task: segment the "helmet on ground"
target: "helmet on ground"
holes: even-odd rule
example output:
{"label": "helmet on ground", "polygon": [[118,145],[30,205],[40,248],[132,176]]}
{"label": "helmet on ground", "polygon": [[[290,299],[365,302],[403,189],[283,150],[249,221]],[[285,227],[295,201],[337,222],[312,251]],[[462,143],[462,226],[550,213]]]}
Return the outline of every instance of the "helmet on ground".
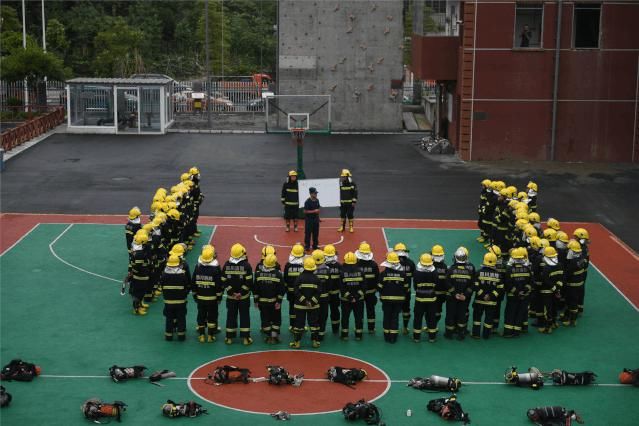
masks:
{"label": "helmet on ground", "polygon": [[399,263],[399,257],[396,252],[392,251],[388,253],[387,252],[386,261],[387,262],[391,264],[395,264]]}
{"label": "helmet on ground", "polygon": [[557,239],[557,233],[554,229],[550,228],[548,228],[543,231],[543,237],[549,241],[550,242],[556,241]]}
{"label": "helmet on ground", "polygon": [[167,262],[167,266],[172,267],[178,266],[180,264],[180,260],[178,256],[173,254],[174,255],[169,255]]}
{"label": "helmet on ground", "polygon": [[400,243],[395,244],[394,249],[394,251],[402,251],[407,252],[409,251],[406,246],[405,244],[400,242]]}
{"label": "helmet on ground", "polygon": [[327,245],[323,249],[325,257],[326,256],[331,257],[336,255],[336,251],[334,246],[331,244]]}
{"label": "helmet on ground", "polygon": [[263,265],[268,268],[272,268],[276,266],[277,262],[277,257],[274,255],[276,254],[267,254],[265,258],[264,259]]}
{"label": "helmet on ground", "polygon": [[497,258],[495,254],[490,252],[484,254],[483,261],[484,266],[494,267],[496,266]]}
{"label": "helmet on ground", "polygon": [[301,244],[297,243],[292,247],[291,254],[291,256],[295,257],[299,257],[297,258],[304,256],[304,248]]}
{"label": "helmet on ground", "polygon": [[549,246],[544,248],[544,253],[543,251],[544,256],[551,258],[556,257],[557,257],[557,252],[555,248],[551,246]]}
{"label": "helmet on ground", "polygon": [[201,254],[200,259],[203,263],[208,263],[212,262],[215,256],[214,249],[207,247],[203,249]]}
{"label": "helmet on ground", "polygon": [[189,169],[189,171],[190,175],[194,176],[195,175],[199,175],[200,173],[199,169],[195,166],[194,166]]}
{"label": "helmet on ground", "polygon": [[232,257],[237,259],[242,257],[246,255],[246,251],[244,246],[242,244],[236,243],[231,247],[231,251],[230,252]]}
{"label": "helmet on ground", "polygon": [[312,271],[316,270],[316,264],[312,257],[307,257],[304,259],[303,266],[304,270],[308,271]]}
{"label": "helmet on ground", "polygon": [[570,240],[567,246],[569,250],[571,250],[576,253],[581,253],[582,251],[581,245],[578,241],[574,240]]}
{"label": "helmet on ground", "polygon": [[265,245],[261,250],[261,259],[263,260],[270,254],[276,255],[276,251],[275,248],[271,245]]}
{"label": "helmet on ground", "polygon": [[589,236],[589,232],[586,229],[582,228],[578,228],[574,230],[573,235],[575,237],[580,240],[586,240],[586,241],[590,240]]}
{"label": "helmet on ground", "polygon": [[350,170],[348,169],[342,169],[341,173],[341,177],[348,177],[352,176]]}
{"label": "helmet on ground", "polygon": [[557,219],[553,218],[549,218],[546,223],[548,227],[555,230],[555,231],[559,231],[560,229],[560,223]]}
{"label": "helmet on ground", "polygon": [[433,260],[431,254],[425,253],[420,256],[420,258],[419,263],[424,266],[432,266],[433,264]]}
{"label": "helmet on ground", "polygon": [[483,181],[482,179],[481,185],[485,188],[490,188],[492,183],[493,182],[489,179],[484,179]]}
{"label": "helmet on ground", "polygon": [[372,251],[369,243],[368,243],[364,241],[359,246],[358,251],[364,254],[370,254]]}
{"label": "helmet on ground", "polygon": [[344,256],[344,263],[347,264],[355,264],[357,263],[357,259],[355,254],[354,253],[349,251]]}
{"label": "helmet on ground", "polygon": [[131,220],[138,218],[141,214],[141,212],[139,208],[138,207],[135,207],[131,208],[128,214],[128,218]]}
{"label": "helmet on ground", "polygon": [[439,245],[434,245],[431,250],[432,257],[433,256],[444,256],[445,254],[445,252],[443,246]]}
{"label": "helmet on ground", "polygon": [[323,250],[317,249],[312,252],[312,257],[316,265],[324,264],[325,260],[325,256]]}
{"label": "helmet on ground", "polygon": [[465,247],[461,246],[454,252],[454,257],[457,262],[466,262],[468,259],[469,252],[468,251]]}

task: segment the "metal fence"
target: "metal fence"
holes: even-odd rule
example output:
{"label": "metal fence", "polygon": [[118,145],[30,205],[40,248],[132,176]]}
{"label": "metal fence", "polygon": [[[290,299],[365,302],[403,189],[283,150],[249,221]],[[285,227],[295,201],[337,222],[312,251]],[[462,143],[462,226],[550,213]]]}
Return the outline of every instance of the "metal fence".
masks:
{"label": "metal fence", "polygon": [[[205,81],[175,81],[173,99],[175,113],[192,113],[205,112],[207,108],[206,94],[210,89],[210,108],[212,112],[218,113],[231,112],[235,113],[250,112],[265,112],[265,104],[261,94],[270,89],[267,83],[257,84],[250,76],[240,77],[212,77],[210,85]],[[202,95],[202,99],[196,98]]]}
{"label": "metal fence", "polygon": [[[66,97],[65,82],[59,81],[47,81],[39,84],[37,88],[29,86],[27,94],[28,104],[33,105],[62,106],[66,108]],[[24,105],[25,93],[23,81],[10,82],[4,81],[0,81],[0,106],[4,109],[9,106],[17,106]]]}

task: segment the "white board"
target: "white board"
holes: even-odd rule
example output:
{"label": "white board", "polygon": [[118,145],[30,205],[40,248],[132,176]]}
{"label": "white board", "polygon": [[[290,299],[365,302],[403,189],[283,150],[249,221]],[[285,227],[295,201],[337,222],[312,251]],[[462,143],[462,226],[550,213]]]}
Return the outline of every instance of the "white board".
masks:
{"label": "white board", "polygon": [[309,188],[314,187],[318,190],[318,197],[321,207],[339,207],[340,201],[339,178],[331,178],[329,179],[313,179],[299,180],[299,199],[300,207],[303,207],[305,202],[309,197]]}

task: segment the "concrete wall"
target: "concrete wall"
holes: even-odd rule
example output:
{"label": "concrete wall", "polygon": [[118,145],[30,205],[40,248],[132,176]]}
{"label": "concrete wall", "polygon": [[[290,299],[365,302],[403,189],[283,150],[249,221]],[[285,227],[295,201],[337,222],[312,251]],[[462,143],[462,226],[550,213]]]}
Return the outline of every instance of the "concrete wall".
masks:
{"label": "concrete wall", "polygon": [[395,90],[396,96],[392,98],[391,80],[401,80],[403,69],[403,48],[410,49],[410,44],[403,45],[402,1],[367,1],[361,0],[343,1],[281,0],[279,4],[279,35],[278,94],[284,95],[305,94],[331,94],[332,106],[332,130],[362,130],[385,131],[400,130],[402,126],[401,113],[402,90]]}

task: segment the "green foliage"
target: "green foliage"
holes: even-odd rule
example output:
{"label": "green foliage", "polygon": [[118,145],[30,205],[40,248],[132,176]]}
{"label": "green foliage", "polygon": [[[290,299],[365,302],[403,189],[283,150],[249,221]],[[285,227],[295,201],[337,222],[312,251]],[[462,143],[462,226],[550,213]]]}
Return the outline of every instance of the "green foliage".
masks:
{"label": "green foliage", "polygon": [[49,52],[45,52],[41,49],[37,47],[27,47],[27,49],[16,49],[3,59],[2,70],[2,79],[9,81],[17,81],[25,79],[31,84],[38,82],[43,80],[45,76],[52,80],[65,80],[67,72],[61,59]]}
{"label": "green foliage", "polygon": [[93,65],[94,74],[97,76],[108,77],[127,77],[131,74],[144,71],[143,59],[140,52],[143,42],[143,32],[132,28],[125,21],[122,17],[110,18],[111,22],[109,26],[95,36],[94,44],[96,51],[96,56]]}
{"label": "green foliage", "polygon": [[[230,61],[230,52],[229,48],[231,35],[231,28],[229,24],[229,18],[226,14],[223,7],[223,2],[219,0],[209,0],[208,10],[209,52],[209,59],[211,75],[229,75],[229,69],[227,65]],[[198,37],[203,48],[205,48],[205,23],[204,2],[197,2],[202,9],[202,13],[197,23],[197,31]],[[204,61],[206,52],[203,52]]]}
{"label": "green foliage", "polygon": [[17,10],[12,7],[4,5],[0,7],[0,30],[4,38],[4,33],[9,32],[21,32],[22,26],[20,21],[18,18]]}
{"label": "green foliage", "polygon": [[62,57],[65,57],[70,45],[66,35],[65,27],[58,19],[50,19],[47,24],[46,30],[47,50],[57,53]]}
{"label": "green foliage", "polygon": [[[21,32],[2,32],[2,41],[0,45],[1,52],[2,56],[5,56],[16,50],[20,50],[23,49],[23,36]],[[38,48],[38,42],[34,38],[27,34],[26,40],[27,48]]]}

